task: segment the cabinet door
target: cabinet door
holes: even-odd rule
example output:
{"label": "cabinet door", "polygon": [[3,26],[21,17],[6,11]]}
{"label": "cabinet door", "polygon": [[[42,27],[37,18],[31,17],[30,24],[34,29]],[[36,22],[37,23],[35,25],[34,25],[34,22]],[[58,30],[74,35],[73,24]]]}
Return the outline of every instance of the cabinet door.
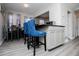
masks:
{"label": "cabinet door", "polygon": [[62,45],[64,42],[64,30],[61,30],[60,33],[60,41],[59,41]]}
{"label": "cabinet door", "polygon": [[64,36],[63,31],[59,30],[61,31],[56,31],[56,36],[58,36],[54,39],[56,39],[56,45],[59,45],[64,43]]}
{"label": "cabinet door", "polygon": [[47,35],[47,48],[50,49],[56,47],[56,42],[55,35],[55,31],[50,31]]}

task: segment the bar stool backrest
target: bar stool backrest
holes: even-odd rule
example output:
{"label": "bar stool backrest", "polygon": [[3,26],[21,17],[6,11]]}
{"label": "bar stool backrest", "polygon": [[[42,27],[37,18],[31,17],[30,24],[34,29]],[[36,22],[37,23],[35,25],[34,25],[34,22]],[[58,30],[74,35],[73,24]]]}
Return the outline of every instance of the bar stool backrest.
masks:
{"label": "bar stool backrest", "polygon": [[24,34],[28,34],[29,35],[35,31],[36,31],[35,26],[35,20],[33,18],[32,20],[28,20],[30,21],[24,23]]}

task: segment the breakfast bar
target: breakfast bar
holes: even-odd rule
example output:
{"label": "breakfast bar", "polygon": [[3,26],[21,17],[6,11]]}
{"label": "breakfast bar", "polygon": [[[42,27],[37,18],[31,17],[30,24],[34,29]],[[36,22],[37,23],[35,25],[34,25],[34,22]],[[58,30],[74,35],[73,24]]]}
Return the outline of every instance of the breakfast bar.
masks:
{"label": "breakfast bar", "polygon": [[[36,25],[36,27],[38,30],[47,32],[46,38],[47,44],[47,49],[50,51],[57,47],[62,45],[62,43],[63,45],[65,40],[64,39],[64,27],[66,26],[58,25],[51,25],[43,24],[41,25]],[[41,37],[41,39],[42,39],[42,38]]]}

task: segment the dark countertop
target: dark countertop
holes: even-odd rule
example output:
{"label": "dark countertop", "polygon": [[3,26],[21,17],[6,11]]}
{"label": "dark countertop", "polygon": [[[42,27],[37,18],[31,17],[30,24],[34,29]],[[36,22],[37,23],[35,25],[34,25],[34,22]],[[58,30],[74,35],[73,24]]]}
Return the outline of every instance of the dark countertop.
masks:
{"label": "dark countertop", "polygon": [[[36,24],[35,27],[38,28],[42,28],[50,26],[59,27],[64,27],[66,26],[58,25],[52,25],[44,24],[40,25]],[[20,29],[24,30],[23,27]]]}
{"label": "dark countertop", "polygon": [[53,25],[44,24],[40,25],[36,25],[36,27],[40,27],[49,26],[61,27],[65,27],[66,26],[58,25]]}

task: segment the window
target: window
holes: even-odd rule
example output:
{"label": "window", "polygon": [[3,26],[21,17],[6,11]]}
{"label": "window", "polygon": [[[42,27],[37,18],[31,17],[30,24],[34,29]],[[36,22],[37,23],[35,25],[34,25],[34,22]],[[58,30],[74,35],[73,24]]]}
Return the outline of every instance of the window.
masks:
{"label": "window", "polygon": [[17,23],[16,21],[17,26],[19,26],[20,28],[21,24],[21,20],[20,22],[21,18],[21,15],[19,14],[17,14]]}
{"label": "window", "polygon": [[8,22],[9,26],[9,31],[11,31],[11,27],[13,24],[13,14],[9,14],[9,19],[8,20],[9,24]]}

